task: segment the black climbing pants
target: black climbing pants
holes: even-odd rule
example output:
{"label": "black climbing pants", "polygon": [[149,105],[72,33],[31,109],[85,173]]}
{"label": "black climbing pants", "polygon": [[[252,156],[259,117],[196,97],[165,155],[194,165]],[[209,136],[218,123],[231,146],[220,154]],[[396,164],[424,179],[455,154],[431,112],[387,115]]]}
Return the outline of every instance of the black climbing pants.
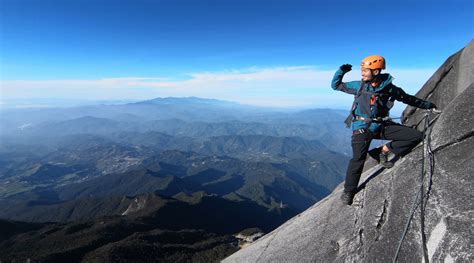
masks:
{"label": "black climbing pants", "polygon": [[410,127],[393,122],[388,122],[383,124],[380,134],[374,134],[366,128],[364,133],[352,135],[351,145],[352,145],[353,156],[349,163],[347,170],[345,183],[344,187],[345,191],[355,192],[357,188],[364,165],[369,148],[372,139],[376,139],[393,140],[385,145],[396,155],[402,155],[418,144],[423,138],[422,132]]}

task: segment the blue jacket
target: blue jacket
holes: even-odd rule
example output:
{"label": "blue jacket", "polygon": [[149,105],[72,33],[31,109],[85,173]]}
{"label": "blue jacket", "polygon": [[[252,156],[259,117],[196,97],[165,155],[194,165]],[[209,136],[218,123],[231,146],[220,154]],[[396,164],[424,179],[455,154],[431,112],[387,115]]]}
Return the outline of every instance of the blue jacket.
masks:
{"label": "blue jacket", "polygon": [[[340,69],[338,69],[333,77],[331,85],[332,89],[342,91],[346,93],[354,95],[354,102],[350,113],[354,116],[359,116],[369,118],[384,117],[389,116],[389,110],[393,105],[393,101],[396,100],[415,107],[427,109],[432,107],[432,103],[407,94],[399,87],[395,86],[392,82],[394,78],[389,74],[385,73],[379,75],[378,79],[380,84],[375,88],[370,82],[357,81],[341,82],[345,73]],[[381,130],[381,124],[376,122],[368,123],[362,120],[353,120],[351,126],[353,130],[364,128],[369,128],[372,132],[377,133]]]}

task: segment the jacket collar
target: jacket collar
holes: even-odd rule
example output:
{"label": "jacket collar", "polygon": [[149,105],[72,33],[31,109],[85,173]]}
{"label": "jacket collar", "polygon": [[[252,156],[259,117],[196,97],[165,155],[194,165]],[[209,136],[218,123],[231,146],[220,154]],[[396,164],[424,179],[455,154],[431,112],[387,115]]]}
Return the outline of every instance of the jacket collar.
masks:
{"label": "jacket collar", "polygon": [[388,73],[383,73],[379,75],[378,80],[380,83],[377,87],[373,87],[370,83],[371,82],[366,82],[366,84],[369,84],[367,88],[372,91],[374,91],[376,92],[381,90],[391,83],[394,78]]}

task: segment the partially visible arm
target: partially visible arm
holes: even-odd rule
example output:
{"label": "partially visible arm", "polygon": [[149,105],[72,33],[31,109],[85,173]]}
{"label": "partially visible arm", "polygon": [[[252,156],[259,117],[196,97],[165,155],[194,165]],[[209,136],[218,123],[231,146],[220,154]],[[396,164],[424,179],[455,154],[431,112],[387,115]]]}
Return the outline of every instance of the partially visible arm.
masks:
{"label": "partially visible arm", "polygon": [[435,108],[436,106],[434,103],[420,99],[414,96],[408,94],[402,89],[392,84],[390,85],[394,86],[391,88],[392,92],[391,93],[393,97],[397,100],[409,105],[412,106],[419,108],[428,109]]}
{"label": "partially visible arm", "polygon": [[346,93],[353,94],[355,95],[360,87],[361,84],[360,81],[342,82],[342,79],[345,73],[340,67],[336,72],[333,78],[331,83],[331,87],[333,90],[337,90],[342,91]]}

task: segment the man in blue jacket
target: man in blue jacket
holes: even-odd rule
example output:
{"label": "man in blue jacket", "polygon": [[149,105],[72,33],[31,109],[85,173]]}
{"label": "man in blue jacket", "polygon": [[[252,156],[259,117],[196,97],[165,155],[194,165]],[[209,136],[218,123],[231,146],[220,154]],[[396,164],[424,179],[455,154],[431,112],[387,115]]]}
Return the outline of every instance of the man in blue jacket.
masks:
{"label": "man in blue jacket", "polygon": [[392,83],[393,77],[389,74],[380,72],[385,68],[385,60],[382,56],[374,55],[365,58],[361,64],[362,81],[342,82],[343,75],[352,70],[352,65],[344,64],[337,70],[332,80],[332,89],[355,95],[351,113],[346,123],[351,125],[353,134],[351,140],[353,156],[348,165],[343,193],[340,198],[344,204],[351,205],[358,185],[370,144],[372,139],[393,140],[381,147],[371,150],[369,154],[379,161],[384,168],[391,168],[394,164],[388,161],[388,153],[391,152],[396,155],[401,155],[405,153],[421,141],[423,136],[421,132],[413,128],[396,123],[390,120],[389,111],[395,99],[411,106],[426,109],[436,108],[435,104],[407,94],[403,90]]}

